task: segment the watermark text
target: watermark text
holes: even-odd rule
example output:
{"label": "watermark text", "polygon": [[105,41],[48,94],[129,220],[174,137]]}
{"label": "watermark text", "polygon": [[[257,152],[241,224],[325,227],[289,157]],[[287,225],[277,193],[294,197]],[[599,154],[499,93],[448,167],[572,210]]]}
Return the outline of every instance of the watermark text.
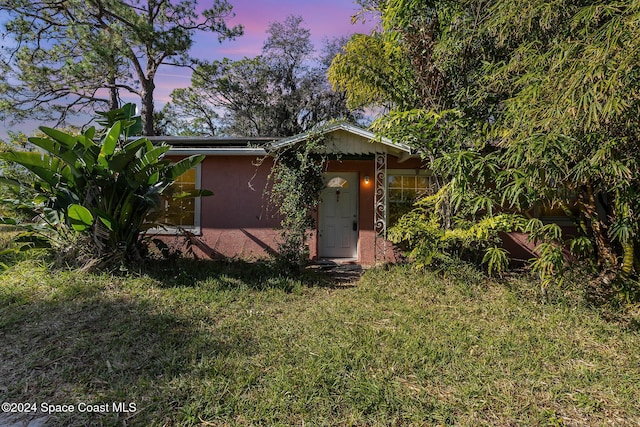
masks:
{"label": "watermark text", "polygon": [[63,404],[44,402],[5,402],[0,405],[2,413],[25,413],[42,414],[75,413],[134,413],[138,410],[136,402],[113,402],[91,403],[81,402],[77,403]]}

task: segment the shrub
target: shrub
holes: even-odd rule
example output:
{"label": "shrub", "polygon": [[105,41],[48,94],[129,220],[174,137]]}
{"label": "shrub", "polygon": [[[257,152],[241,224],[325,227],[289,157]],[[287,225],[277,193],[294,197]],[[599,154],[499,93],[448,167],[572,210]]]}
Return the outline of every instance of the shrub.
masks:
{"label": "shrub", "polygon": [[[461,216],[455,217],[446,221],[442,213],[441,204],[446,197],[447,187],[443,187],[438,193],[424,198],[415,203],[413,210],[399,219],[396,225],[389,229],[389,239],[406,251],[409,257],[418,268],[437,267],[458,259],[467,260],[479,265],[486,263],[490,274],[500,274],[509,267],[507,252],[499,247],[502,242],[498,233],[523,229],[526,220],[518,215],[510,214],[486,215],[475,222],[470,221]],[[451,227],[446,227],[444,222],[449,222]]]}
{"label": "shrub", "polygon": [[[93,127],[77,135],[45,127],[40,128],[45,137],[29,137],[29,141],[42,151],[9,151],[0,154],[0,159],[25,167],[36,178],[30,182],[14,181],[18,185],[28,186],[35,192],[34,209],[38,214],[38,224],[25,226],[29,231],[29,238],[44,237],[54,246],[75,258],[82,254],[104,263],[141,258],[141,236],[150,225],[147,221],[150,212],[159,207],[162,193],[183,173],[203,160],[204,156],[191,156],[174,164],[162,157],[171,147],[164,144],[154,146],[148,138],[131,136],[137,123],[133,116],[134,106],[129,104],[123,108],[104,114],[106,130],[100,133]],[[173,196],[174,197],[193,197],[212,194],[204,189]]]}

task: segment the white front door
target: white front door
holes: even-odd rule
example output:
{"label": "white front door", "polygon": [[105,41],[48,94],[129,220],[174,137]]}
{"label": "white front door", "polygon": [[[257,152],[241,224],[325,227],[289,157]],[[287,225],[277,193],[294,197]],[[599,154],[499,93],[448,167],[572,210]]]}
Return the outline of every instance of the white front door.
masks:
{"label": "white front door", "polygon": [[359,185],[358,174],[351,172],[347,173],[328,173],[324,175],[326,187],[322,190],[319,211],[319,256],[327,258],[357,258],[358,222],[357,214],[358,189]]}

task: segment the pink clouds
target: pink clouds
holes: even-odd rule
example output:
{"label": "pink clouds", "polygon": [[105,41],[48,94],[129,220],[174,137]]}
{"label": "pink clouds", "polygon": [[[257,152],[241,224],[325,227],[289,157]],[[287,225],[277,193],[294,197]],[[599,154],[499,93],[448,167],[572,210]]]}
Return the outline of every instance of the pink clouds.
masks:
{"label": "pink clouds", "polygon": [[[358,6],[351,0],[228,0],[233,6],[234,18],[227,21],[230,26],[241,24],[245,29],[245,34],[235,40],[219,43],[215,34],[197,34],[191,53],[194,57],[211,61],[224,58],[239,59],[246,57],[252,57],[260,54],[266,36],[266,30],[271,22],[283,22],[288,15],[303,16],[303,27],[310,29],[312,41],[317,49],[321,48],[324,40],[356,33],[370,33],[374,25],[370,21],[365,25],[361,24],[351,25],[351,18],[358,10]],[[161,67],[155,81],[156,87],[154,94],[155,108],[159,111],[170,99],[170,93],[174,88],[189,87],[191,72],[188,68],[179,68],[166,66]],[[6,135],[6,129],[22,130],[31,135],[34,127],[33,123],[8,127],[10,124],[0,122],[0,139]],[[140,100],[136,96],[122,92],[121,94],[123,101],[133,101],[140,105]],[[199,8],[204,10],[211,1],[201,0]],[[78,122],[84,124],[87,118],[83,117]]]}

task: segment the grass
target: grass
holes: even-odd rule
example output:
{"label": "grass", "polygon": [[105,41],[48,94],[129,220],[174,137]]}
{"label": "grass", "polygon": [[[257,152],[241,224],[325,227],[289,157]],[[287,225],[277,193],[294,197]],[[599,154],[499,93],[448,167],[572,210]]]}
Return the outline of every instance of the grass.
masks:
{"label": "grass", "polygon": [[60,404],[135,402],[136,412],[56,414],[48,423],[67,426],[102,425],[178,426],[275,425],[423,425],[502,426],[523,425],[556,426],[639,425],[640,421],[640,336],[639,329],[603,320],[596,311],[574,300],[557,298],[554,304],[538,302],[532,286],[523,280],[496,283],[465,267],[446,275],[421,274],[403,267],[369,270],[356,286],[334,286],[311,272],[299,280],[283,277],[268,264],[179,262],[173,265],[153,265],[144,271],[115,275],[97,275],[71,271],[50,272],[41,260],[19,260],[0,276],[0,401]]}

